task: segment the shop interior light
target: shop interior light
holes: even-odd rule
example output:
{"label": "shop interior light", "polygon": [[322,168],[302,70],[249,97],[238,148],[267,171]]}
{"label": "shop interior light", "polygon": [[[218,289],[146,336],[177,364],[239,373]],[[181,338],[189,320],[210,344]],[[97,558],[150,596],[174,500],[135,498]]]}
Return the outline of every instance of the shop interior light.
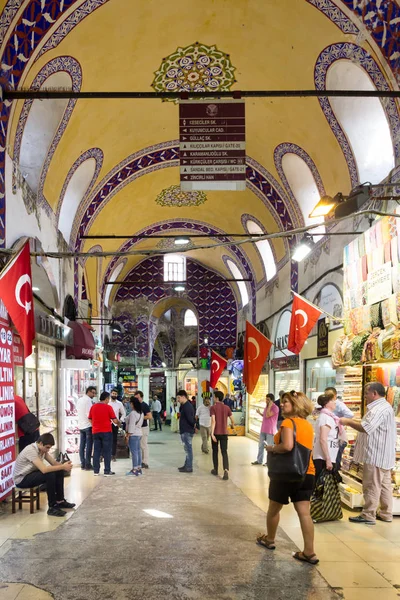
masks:
{"label": "shop interior light", "polygon": [[185,291],[185,287],[182,285],[176,285],[174,288],[175,291],[180,292],[181,292]]}
{"label": "shop interior light", "polygon": [[311,237],[306,234],[296,247],[294,252],[291,259],[297,262],[300,262],[310,254],[314,246],[314,243]]}
{"label": "shop interior light", "polygon": [[341,194],[338,194],[333,198],[327,195],[323,196],[315,206],[312,211],[309,215],[309,218],[324,217],[330,214],[332,211],[343,198]]}
{"label": "shop interior light", "polygon": [[176,238],[175,237],[174,244],[180,246],[186,245],[190,243],[190,239],[187,237],[181,236]]}

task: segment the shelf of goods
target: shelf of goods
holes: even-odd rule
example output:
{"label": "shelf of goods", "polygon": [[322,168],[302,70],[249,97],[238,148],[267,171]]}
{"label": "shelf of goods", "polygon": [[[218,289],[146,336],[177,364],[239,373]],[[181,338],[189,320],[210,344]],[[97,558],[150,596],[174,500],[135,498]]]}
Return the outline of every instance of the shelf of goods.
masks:
{"label": "shelf of goods", "polygon": [[260,375],[257,385],[252,395],[249,395],[249,418],[248,427],[249,433],[259,437],[262,421],[262,416],[257,413],[258,409],[262,414],[265,408],[265,399],[268,392],[268,375]]}
{"label": "shelf of goods", "polygon": [[[387,391],[387,399],[392,404],[395,414],[397,432],[396,453],[396,465],[392,472],[393,500],[393,515],[400,515],[400,388],[396,384],[396,378],[390,373],[398,368],[398,363],[376,363],[364,366],[364,384],[373,381],[380,381],[384,384]],[[349,427],[345,427],[348,439],[348,444],[343,454],[341,474],[343,479],[340,488],[342,502],[351,508],[362,507],[364,502],[362,490],[363,465],[353,460],[357,432]],[[356,419],[360,419],[364,411],[362,400],[362,391],[363,387],[362,374],[363,366],[341,367],[337,372],[337,385],[338,395],[353,412]]]}

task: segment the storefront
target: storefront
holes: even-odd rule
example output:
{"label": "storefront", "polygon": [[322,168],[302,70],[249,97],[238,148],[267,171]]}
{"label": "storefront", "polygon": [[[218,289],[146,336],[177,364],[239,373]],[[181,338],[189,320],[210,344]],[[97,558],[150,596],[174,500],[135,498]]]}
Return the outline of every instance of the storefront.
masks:
{"label": "storefront", "polygon": [[273,357],[271,361],[271,367],[273,375],[272,387],[275,398],[279,398],[279,391],[301,390],[300,363],[299,356],[294,354],[287,349],[291,317],[291,310],[286,310],[280,315],[276,330],[275,336]]}
{"label": "storefront", "polygon": [[[345,325],[344,334],[338,339],[334,352],[335,360],[342,366],[338,371],[337,385],[343,385],[343,397],[357,417],[363,415],[366,409],[363,402],[363,388],[366,383],[377,381],[384,385],[388,402],[392,405],[396,420],[397,430],[396,465],[392,472],[393,500],[393,514],[400,515],[400,311],[398,300],[400,289],[400,262],[398,242],[400,238],[400,219],[389,217],[383,217],[344,249],[344,309]],[[354,442],[357,435],[348,427],[349,443],[344,454],[342,464],[342,472],[343,482],[340,486],[343,502],[352,507],[361,506],[363,502],[362,489],[363,464],[354,462]]]}
{"label": "storefront", "polygon": [[251,437],[258,439],[261,430],[262,416],[256,411],[264,412],[266,401],[266,395],[268,392],[268,374],[261,374],[259,378],[256,386],[252,394],[248,394],[247,424],[246,433]]}
{"label": "storefront", "polygon": [[135,394],[138,389],[138,382],[136,370],[134,366],[120,366],[118,370],[118,383],[122,385],[122,395],[130,397]]}

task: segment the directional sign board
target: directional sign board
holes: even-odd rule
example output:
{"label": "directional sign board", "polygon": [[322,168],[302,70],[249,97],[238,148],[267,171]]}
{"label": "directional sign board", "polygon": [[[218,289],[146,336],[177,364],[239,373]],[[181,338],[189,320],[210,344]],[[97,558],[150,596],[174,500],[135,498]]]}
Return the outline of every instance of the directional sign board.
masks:
{"label": "directional sign board", "polygon": [[246,184],[245,137],[245,103],[241,100],[203,100],[197,101],[181,100],[179,104],[180,146],[180,179],[182,191],[203,190],[225,190],[238,191],[245,190]]}

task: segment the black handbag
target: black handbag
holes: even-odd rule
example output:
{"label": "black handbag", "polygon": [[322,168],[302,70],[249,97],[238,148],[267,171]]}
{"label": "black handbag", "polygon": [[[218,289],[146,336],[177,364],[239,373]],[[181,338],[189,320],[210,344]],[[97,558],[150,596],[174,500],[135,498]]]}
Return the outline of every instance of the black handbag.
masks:
{"label": "black handbag", "polygon": [[293,431],[294,445],[291,451],[284,453],[276,453],[268,452],[267,461],[269,478],[274,481],[289,482],[300,482],[304,479],[308,469],[312,450],[297,442],[296,437],[296,425],[293,419],[289,419],[293,422]]}
{"label": "black handbag", "polygon": [[40,427],[40,422],[38,418],[32,412],[28,412],[20,418],[17,422],[17,424],[26,436],[33,433]]}

